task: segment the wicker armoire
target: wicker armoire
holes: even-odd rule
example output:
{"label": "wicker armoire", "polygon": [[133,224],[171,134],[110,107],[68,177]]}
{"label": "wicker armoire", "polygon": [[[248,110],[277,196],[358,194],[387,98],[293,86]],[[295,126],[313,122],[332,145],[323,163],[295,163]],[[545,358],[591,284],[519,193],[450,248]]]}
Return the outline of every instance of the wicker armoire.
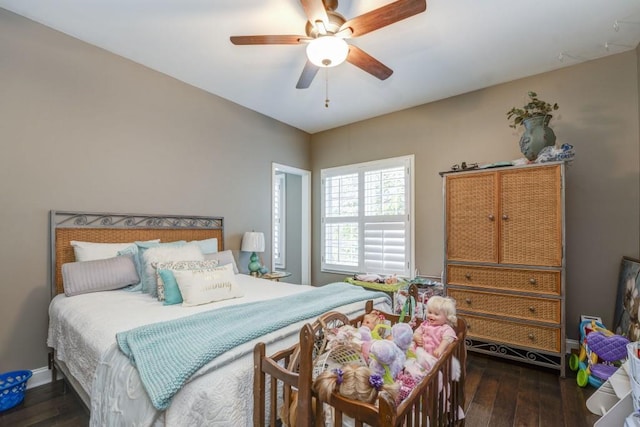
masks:
{"label": "wicker armoire", "polygon": [[468,323],[467,346],[470,350],[557,369],[565,377],[565,276],[564,235],[564,163],[553,163],[537,165],[516,166],[451,173],[443,173],[445,220],[445,262],[444,281],[448,295],[456,299],[458,312]]}

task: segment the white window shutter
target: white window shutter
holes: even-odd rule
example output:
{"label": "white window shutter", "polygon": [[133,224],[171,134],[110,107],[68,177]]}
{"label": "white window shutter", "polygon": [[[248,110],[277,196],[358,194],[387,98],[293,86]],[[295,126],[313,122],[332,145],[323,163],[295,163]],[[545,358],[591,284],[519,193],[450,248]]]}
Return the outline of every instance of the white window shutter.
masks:
{"label": "white window shutter", "polygon": [[283,269],[286,268],[285,245],[286,236],[285,217],[285,203],[286,193],[285,174],[275,174],[274,199],[274,220],[273,241],[274,252],[273,254],[275,267]]}
{"label": "white window shutter", "polygon": [[402,157],[321,170],[321,209],[322,217],[321,240],[321,270],[331,272],[393,274],[410,277],[413,266],[413,221],[412,208],[413,156]]}
{"label": "white window shutter", "polygon": [[400,222],[380,222],[376,223],[365,223],[364,228],[364,264],[366,272],[376,272],[380,274],[390,275],[391,274],[401,275],[405,274],[407,265],[406,258],[406,249],[405,224]]}

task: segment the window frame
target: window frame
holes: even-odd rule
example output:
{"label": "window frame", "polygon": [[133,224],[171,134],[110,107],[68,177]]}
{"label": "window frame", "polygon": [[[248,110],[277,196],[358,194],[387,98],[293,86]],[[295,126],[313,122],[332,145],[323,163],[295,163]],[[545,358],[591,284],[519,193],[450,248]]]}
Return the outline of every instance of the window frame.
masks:
{"label": "window frame", "polygon": [[[276,173],[273,179],[277,181],[274,190],[274,195],[279,203],[274,203],[274,228],[273,232],[274,244],[273,262],[275,268],[282,269],[286,268],[286,173]],[[280,220],[278,227],[278,235],[276,238],[276,224],[278,217]],[[277,188],[280,188],[279,195]]]}
{"label": "window frame", "polygon": [[[403,156],[341,166],[321,169],[320,220],[320,250],[321,272],[344,274],[367,273],[376,273],[369,271],[365,271],[364,246],[364,229],[365,223],[383,222],[390,219],[397,221],[400,216],[405,224],[405,265],[404,272],[398,275],[404,277],[412,277],[415,264],[415,223],[414,219],[415,181],[414,155]],[[395,168],[401,166],[405,169],[405,212],[401,216],[397,215],[388,216],[380,215],[377,220],[372,221],[370,217],[365,216],[364,202],[365,192],[364,172]],[[357,223],[358,231],[358,265],[351,267],[345,264],[330,264],[326,262],[326,254],[327,250],[326,243],[326,225],[332,223],[353,223]],[[327,178],[338,177],[358,173],[358,211],[357,216],[327,218],[326,193],[326,186]]]}

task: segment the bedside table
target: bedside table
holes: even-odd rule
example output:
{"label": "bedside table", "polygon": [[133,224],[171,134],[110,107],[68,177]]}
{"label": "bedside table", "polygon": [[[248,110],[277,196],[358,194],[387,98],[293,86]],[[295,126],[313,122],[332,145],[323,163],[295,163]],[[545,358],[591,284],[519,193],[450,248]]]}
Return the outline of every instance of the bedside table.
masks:
{"label": "bedside table", "polygon": [[281,271],[277,271],[275,272],[267,273],[258,277],[265,279],[279,282],[281,278],[282,279],[291,276],[290,272]]}

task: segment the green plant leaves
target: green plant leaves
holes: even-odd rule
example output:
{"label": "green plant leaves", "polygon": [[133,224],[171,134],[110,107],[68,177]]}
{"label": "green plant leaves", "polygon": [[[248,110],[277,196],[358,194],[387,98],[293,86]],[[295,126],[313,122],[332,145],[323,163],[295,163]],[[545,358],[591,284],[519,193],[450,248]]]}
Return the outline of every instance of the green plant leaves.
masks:
{"label": "green plant leaves", "polygon": [[539,99],[537,93],[529,90],[528,94],[530,101],[521,108],[512,107],[506,114],[508,120],[511,121],[510,127],[515,128],[523,123],[524,120],[534,116],[549,115],[551,112],[559,109],[558,103],[551,104],[545,101]]}

